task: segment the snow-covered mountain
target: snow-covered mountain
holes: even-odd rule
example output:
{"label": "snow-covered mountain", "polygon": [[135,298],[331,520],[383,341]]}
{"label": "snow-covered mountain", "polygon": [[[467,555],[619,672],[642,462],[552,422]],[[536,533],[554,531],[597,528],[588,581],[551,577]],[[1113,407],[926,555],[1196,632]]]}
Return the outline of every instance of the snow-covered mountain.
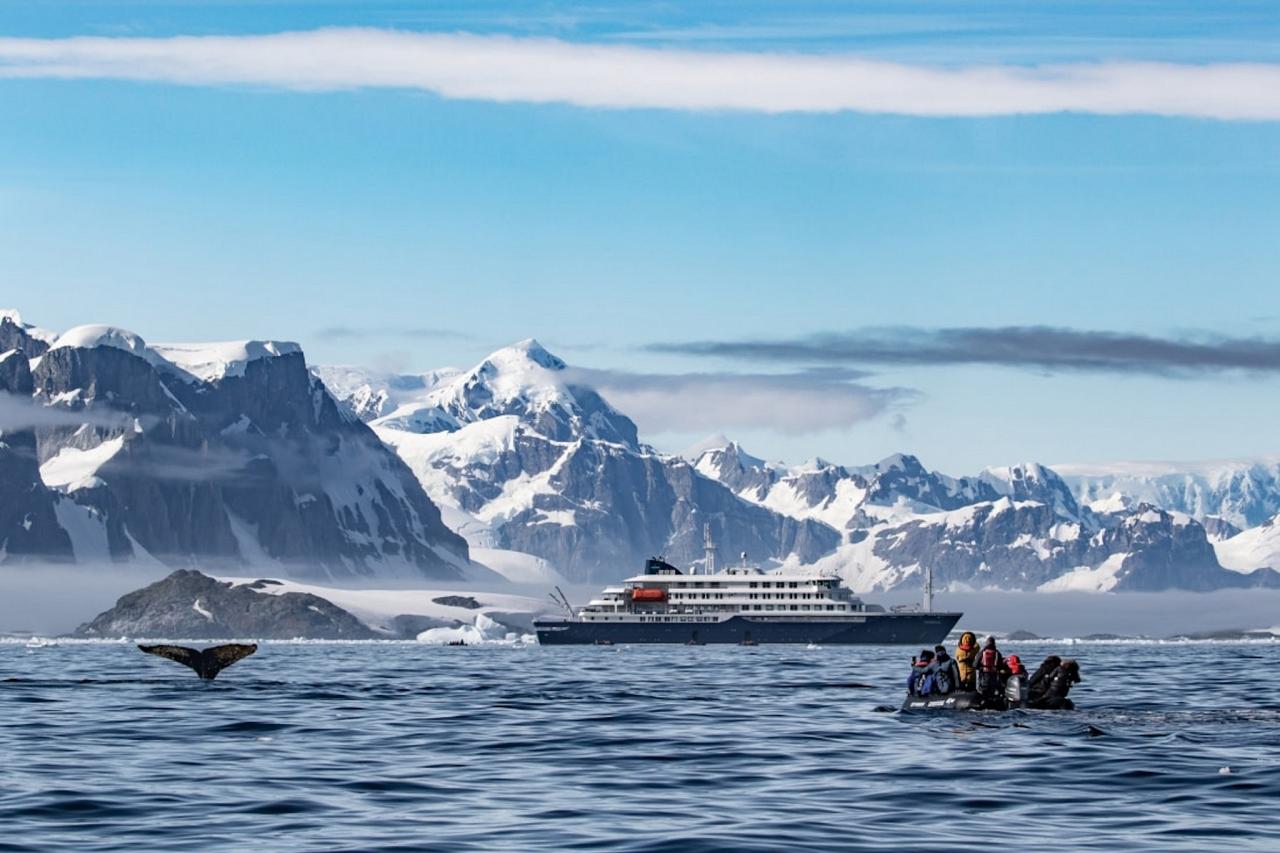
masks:
{"label": "snow-covered mountain", "polygon": [[920,585],[923,566],[932,566],[938,588],[1090,591],[1180,589],[1200,590],[1276,582],[1280,577],[1267,572],[1252,576],[1224,570],[1217,561],[1204,527],[1184,513],[1169,513],[1150,505],[1120,499],[1082,508],[1068,486],[1053,470],[1034,462],[985,470],[975,478],[952,478],[926,469],[916,457],[898,454],[867,467],[842,467],[819,459],[794,467],[762,461],[728,440],[700,444],[693,461],[698,470],[725,483],[741,497],[797,518],[817,518],[843,531],[845,543],[815,565],[841,573],[855,590],[868,591]]}
{"label": "snow-covered mountain", "polygon": [[268,341],[149,345],[136,334],[109,326],[80,326],[53,339],[35,334],[13,314],[0,316],[0,339],[8,349],[0,357],[0,430],[0,555],[4,560],[159,561],[169,565],[236,566],[278,564],[281,571],[304,577],[343,578],[391,575],[461,579],[481,571],[470,563],[466,542],[447,528],[413,474],[365,425],[338,406],[320,381],[310,375],[297,344]]}
{"label": "snow-covered mountain", "polygon": [[1280,457],[1198,463],[1118,463],[1103,465],[1055,465],[1054,469],[1068,484],[1080,503],[1112,499],[1117,495],[1132,502],[1144,502],[1189,515],[1200,520],[1216,516],[1241,529],[1260,525],[1280,512]]}
{"label": "snow-covered mountain", "polygon": [[329,392],[355,416],[366,423],[385,416],[403,404],[420,398],[442,381],[461,372],[451,367],[420,374],[396,374],[353,366],[311,366],[311,372],[324,383]]}
{"label": "snow-covered mountain", "polygon": [[1225,567],[1235,570],[1245,572],[1261,567],[1268,567],[1280,570],[1280,513],[1260,525],[1238,532],[1231,536],[1219,538],[1213,543],[1219,562]]}
{"label": "snow-covered mountain", "polygon": [[897,453],[873,465],[849,468],[817,458],[792,468],[779,463],[767,463],[745,452],[735,441],[719,447],[705,446],[692,462],[699,472],[723,483],[742,498],[795,518],[813,518],[845,531],[871,526],[880,522],[924,512],[958,508],[980,500],[994,500],[1000,494],[988,484],[975,479],[955,479],[926,469],[915,456]]}
{"label": "snow-covered mountain", "polygon": [[710,441],[683,456],[662,454],[642,442],[634,423],[533,339],[499,350],[468,370],[447,369],[401,376],[349,368],[308,368],[297,344],[274,341],[151,345],[130,331],[86,325],[57,336],[27,324],[13,312],[0,314],[0,562],[157,560],[175,566],[280,566],[277,573],[346,579],[392,575],[457,579],[482,573],[470,554],[514,581],[616,581],[654,553],[688,566],[702,558],[704,524],[727,555],[746,550],[758,563],[818,566],[839,571],[860,591],[918,587],[923,566],[931,566],[939,588],[1046,590],[1204,589],[1276,584],[1280,524],[1263,511],[1277,504],[1277,471],[1264,463],[1138,475],[1132,467],[1106,476],[1074,470],[1071,483],[1043,464],[1022,463],[956,479],[928,469],[914,456],[898,454],[871,465],[848,466],[817,459],[795,466],[761,460],[727,438]]}
{"label": "snow-covered mountain", "polygon": [[639,441],[635,424],[592,389],[573,382],[564,362],[531,339],[494,352],[470,370],[443,375],[414,398],[401,398],[394,410],[370,422],[377,434],[407,462],[453,528],[491,556],[514,552],[535,555],[572,581],[612,580],[632,573],[647,556],[660,553],[685,565],[702,558],[703,523],[712,523],[718,539],[765,561],[791,558],[810,561],[834,549],[841,536],[817,520],[791,518],[739,498],[720,483],[702,475],[682,458],[660,454]]}
{"label": "snow-covered mountain", "polygon": [[1271,572],[1252,575],[1222,569],[1202,524],[1186,515],[1123,498],[1083,507],[1061,476],[1037,462],[988,469],[975,477],[953,478],[928,469],[914,456],[898,454],[867,466],[844,466],[817,458],[796,466],[764,461],[721,436],[677,456],[664,455],[641,443],[633,423],[592,389],[570,382],[565,363],[531,340],[495,352],[472,369],[371,382],[366,374],[342,397],[354,412],[370,398],[395,397],[395,406],[370,422],[379,436],[400,454],[444,513],[445,522],[490,555],[532,554],[575,581],[617,580],[651,553],[663,553],[681,565],[700,560],[704,522],[728,554],[743,550],[760,560],[835,569],[862,591],[919,586],[921,566],[932,565],[939,587],[1044,590],[1207,589],[1275,582]]}

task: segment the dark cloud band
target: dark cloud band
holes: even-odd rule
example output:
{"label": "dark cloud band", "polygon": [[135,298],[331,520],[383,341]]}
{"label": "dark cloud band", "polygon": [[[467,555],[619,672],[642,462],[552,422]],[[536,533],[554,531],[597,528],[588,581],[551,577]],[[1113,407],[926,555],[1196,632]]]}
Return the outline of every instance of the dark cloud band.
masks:
{"label": "dark cloud band", "polygon": [[869,328],[790,339],[655,343],[646,348],[651,351],[772,363],[924,366],[982,364],[1031,369],[1123,373],[1184,377],[1230,371],[1255,372],[1280,372],[1280,341],[1261,338],[1233,338],[1221,336],[1166,337],[1043,326],[928,328],[905,327]]}

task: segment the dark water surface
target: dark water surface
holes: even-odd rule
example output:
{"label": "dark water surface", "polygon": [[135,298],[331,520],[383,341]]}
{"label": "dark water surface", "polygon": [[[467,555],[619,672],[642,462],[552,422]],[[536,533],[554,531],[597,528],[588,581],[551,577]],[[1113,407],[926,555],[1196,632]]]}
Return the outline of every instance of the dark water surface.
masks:
{"label": "dark water surface", "polygon": [[1010,645],[1033,662],[1051,652],[1079,657],[1085,682],[1072,694],[1085,709],[1074,714],[1021,712],[924,717],[875,711],[899,703],[904,648],[700,647],[433,647],[414,644],[268,644],[207,686],[177,664],[143,655],[130,645],[65,643],[37,648],[0,643],[0,850],[628,849],[632,850],[971,849],[993,842],[1006,849],[1280,850],[1280,698],[1273,685],[1280,644]]}

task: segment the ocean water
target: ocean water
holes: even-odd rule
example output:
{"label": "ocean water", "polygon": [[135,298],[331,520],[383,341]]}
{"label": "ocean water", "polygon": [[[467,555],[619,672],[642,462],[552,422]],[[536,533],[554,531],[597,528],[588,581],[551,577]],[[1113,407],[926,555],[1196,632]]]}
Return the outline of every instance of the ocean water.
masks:
{"label": "ocean water", "polygon": [[1280,850],[1280,697],[1273,683],[1280,643],[1096,644],[1009,644],[1033,664],[1050,652],[1079,658],[1085,682],[1072,691],[1081,711],[926,716],[895,713],[911,649],[871,647],[435,647],[416,644],[269,643],[207,685],[179,665],[140,653],[129,644],[64,642],[42,647],[0,643],[0,850],[762,850],[895,849],[955,851],[993,844],[1008,850]]}

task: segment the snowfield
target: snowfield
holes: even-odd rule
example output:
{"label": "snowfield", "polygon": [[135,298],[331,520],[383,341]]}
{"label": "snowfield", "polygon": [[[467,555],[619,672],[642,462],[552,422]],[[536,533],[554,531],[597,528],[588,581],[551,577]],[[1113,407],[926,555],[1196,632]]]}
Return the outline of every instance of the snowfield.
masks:
{"label": "snowfield", "polygon": [[1224,567],[1235,571],[1246,572],[1263,567],[1280,568],[1280,515],[1261,525],[1245,530],[1233,537],[1212,543],[1219,561]]}

